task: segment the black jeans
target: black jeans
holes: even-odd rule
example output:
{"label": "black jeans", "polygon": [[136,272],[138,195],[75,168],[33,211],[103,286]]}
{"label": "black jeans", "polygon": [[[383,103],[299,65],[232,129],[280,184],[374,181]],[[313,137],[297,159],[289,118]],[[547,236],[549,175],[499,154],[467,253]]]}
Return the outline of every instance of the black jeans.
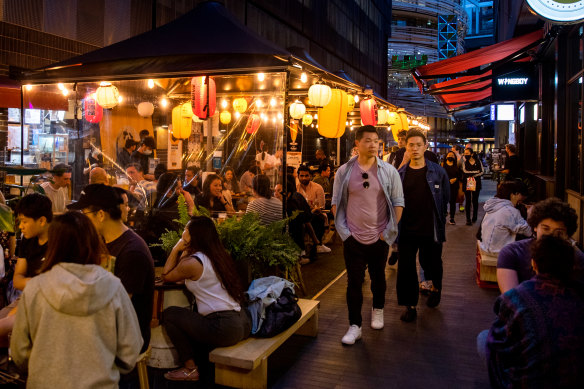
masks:
{"label": "black jeans", "polygon": [[345,264],[346,264],[348,282],[346,296],[350,324],[361,326],[362,322],[361,310],[363,297],[362,292],[362,286],[365,274],[365,268],[368,268],[371,281],[371,290],[373,294],[373,308],[380,309],[384,308],[386,287],[385,271],[385,267],[389,250],[389,245],[380,239],[375,243],[368,245],[360,243],[351,236],[343,242]]}
{"label": "black jeans", "polygon": [[466,204],[465,205],[466,217],[467,221],[471,221],[471,203],[472,205],[472,221],[476,221],[478,214],[478,207],[480,190],[472,191],[467,190],[465,193]]}
{"label": "black jeans", "polygon": [[311,224],[318,240],[322,242],[325,230],[327,217],[325,214],[321,213],[322,214],[314,214],[312,215]]}
{"label": "black jeans", "polygon": [[215,312],[205,316],[186,308],[172,306],[163,311],[163,325],[178,353],[181,364],[190,359],[194,359],[197,363],[208,354],[209,350],[215,347],[223,347],[233,345],[248,337],[251,332],[251,319],[246,309],[242,307],[240,312],[232,311],[225,311]]}
{"label": "black jeans", "polygon": [[434,287],[438,289],[442,289],[443,268],[442,265],[442,243],[438,243],[434,241],[433,237],[424,237],[400,234],[398,246],[399,255],[397,281],[396,290],[397,288],[398,305],[407,306],[416,306],[418,302],[419,292],[418,276],[416,270],[416,256],[419,251],[419,261],[424,273],[425,279],[432,281]]}
{"label": "black jeans", "polygon": [[458,194],[459,187],[460,185],[458,179],[454,184],[450,184],[450,196],[449,200],[450,212],[450,219],[454,219],[456,211],[456,205]]}

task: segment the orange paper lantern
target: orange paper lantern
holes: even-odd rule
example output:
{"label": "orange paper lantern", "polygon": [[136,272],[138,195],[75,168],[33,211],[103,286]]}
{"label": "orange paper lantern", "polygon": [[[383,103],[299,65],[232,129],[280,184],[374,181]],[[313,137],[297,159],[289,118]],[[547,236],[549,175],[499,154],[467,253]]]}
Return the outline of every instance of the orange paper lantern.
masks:
{"label": "orange paper lantern", "polygon": [[172,110],[172,123],[173,127],[172,132],[174,137],[178,139],[185,139],[189,137],[191,133],[192,120],[193,114],[191,104],[192,103],[188,102],[177,106]]}
{"label": "orange paper lantern", "polygon": [[338,89],[332,89],[330,102],[324,107],[318,109],[318,131],[320,135],[329,138],[340,138],[344,133],[346,125],[348,109],[347,94],[345,91]]}
{"label": "orange paper lantern", "polygon": [[198,77],[193,77],[191,81],[191,96],[193,109],[193,113],[202,120],[207,119],[215,114],[216,106],[216,90],[215,81],[210,77],[200,76]]}
{"label": "orange paper lantern", "polygon": [[370,125],[375,126],[377,123],[377,108],[375,99],[371,98],[360,101],[360,112],[362,123],[365,125]]}

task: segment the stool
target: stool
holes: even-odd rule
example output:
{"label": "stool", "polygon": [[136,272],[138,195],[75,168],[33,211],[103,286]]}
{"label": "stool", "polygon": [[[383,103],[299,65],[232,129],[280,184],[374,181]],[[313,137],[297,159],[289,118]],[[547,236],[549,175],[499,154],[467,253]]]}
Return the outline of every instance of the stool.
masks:
{"label": "stool", "polygon": [[480,241],[477,240],[476,259],[476,272],[477,284],[482,287],[498,288],[497,281],[496,271],[497,261],[497,256],[490,255],[486,253],[480,249]]}
{"label": "stool", "polygon": [[142,354],[138,357],[138,361],[136,365],[137,372],[139,377],[140,389],[149,389],[149,385],[147,367],[147,363],[150,357],[151,353],[151,346],[149,346],[147,350]]}

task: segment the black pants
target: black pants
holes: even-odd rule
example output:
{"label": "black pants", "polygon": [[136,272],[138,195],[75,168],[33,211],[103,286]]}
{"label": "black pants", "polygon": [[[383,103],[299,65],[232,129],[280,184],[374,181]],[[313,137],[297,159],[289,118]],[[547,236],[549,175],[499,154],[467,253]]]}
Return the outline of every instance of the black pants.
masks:
{"label": "black pants", "polygon": [[197,363],[208,354],[209,350],[215,347],[223,347],[233,345],[248,337],[251,332],[251,318],[243,306],[240,312],[230,311],[215,312],[205,316],[186,308],[178,307],[169,307],[163,311],[163,325],[178,353],[181,364],[190,359],[194,359]]}
{"label": "black pants", "polygon": [[450,219],[454,219],[456,211],[456,206],[458,194],[459,187],[460,185],[458,181],[457,180],[454,184],[450,184],[450,196],[449,200],[450,212]]}
{"label": "black pants", "polygon": [[327,217],[325,214],[321,213],[322,214],[314,214],[312,215],[311,224],[315,233],[316,236],[319,241],[322,242],[325,230]]}
{"label": "black pants", "polygon": [[371,290],[373,294],[373,308],[380,309],[384,308],[386,287],[385,268],[389,247],[387,243],[380,239],[375,243],[368,245],[360,243],[351,236],[343,242],[345,264],[346,264],[348,282],[346,296],[350,324],[361,326],[362,322],[361,310],[363,297],[362,292],[362,286],[365,274],[365,268],[368,268],[371,281]]}
{"label": "black pants", "polygon": [[418,302],[419,292],[418,276],[416,270],[416,256],[419,252],[419,261],[424,273],[425,279],[432,281],[434,287],[438,289],[442,289],[443,268],[442,265],[442,243],[436,243],[432,237],[424,237],[400,234],[398,246],[399,255],[397,281],[396,289],[397,289],[398,304],[404,306],[416,306]]}
{"label": "black pants", "polygon": [[472,221],[476,221],[478,216],[478,207],[480,190],[472,191],[467,190],[465,193],[466,202],[465,206],[466,216],[467,221],[471,221],[471,203],[472,205]]}

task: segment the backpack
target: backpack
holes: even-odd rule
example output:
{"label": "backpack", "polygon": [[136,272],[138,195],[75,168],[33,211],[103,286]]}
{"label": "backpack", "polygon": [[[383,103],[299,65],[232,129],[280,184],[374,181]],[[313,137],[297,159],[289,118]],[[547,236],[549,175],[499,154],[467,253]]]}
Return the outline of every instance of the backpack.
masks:
{"label": "backpack", "polygon": [[302,315],[301,310],[297,303],[298,298],[294,292],[289,288],[287,287],[282,290],[280,297],[266,308],[265,314],[265,318],[258,332],[253,336],[267,338],[272,337],[284,331],[292,326],[295,322],[299,320]]}

